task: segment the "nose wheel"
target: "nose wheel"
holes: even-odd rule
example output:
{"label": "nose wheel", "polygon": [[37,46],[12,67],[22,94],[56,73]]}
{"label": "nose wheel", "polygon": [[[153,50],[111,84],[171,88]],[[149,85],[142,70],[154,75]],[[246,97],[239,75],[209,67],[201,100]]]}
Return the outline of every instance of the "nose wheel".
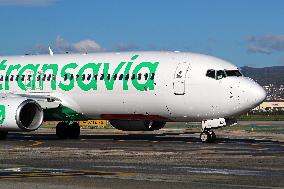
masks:
{"label": "nose wheel", "polygon": [[56,127],[56,135],[59,137],[57,138],[64,139],[68,138],[73,139],[77,139],[79,137],[80,133],[80,127],[78,123],[76,122],[74,122],[70,124],[66,122],[59,122]]}
{"label": "nose wheel", "polygon": [[216,133],[215,135],[214,131],[210,130],[205,130],[200,134],[200,138],[203,144],[204,143],[212,143],[216,141]]}

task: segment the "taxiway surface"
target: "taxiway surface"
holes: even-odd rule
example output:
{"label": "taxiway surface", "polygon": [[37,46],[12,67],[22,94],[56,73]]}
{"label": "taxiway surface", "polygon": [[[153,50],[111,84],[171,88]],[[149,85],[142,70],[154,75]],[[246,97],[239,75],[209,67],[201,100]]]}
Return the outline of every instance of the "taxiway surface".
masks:
{"label": "taxiway surface", "polygon": [[214,144],[201,144],[198,138],[199,130],[183,130],[167,129],[153,132],[136,132],[132,133],[120,132],[111,129],[103,130],[90,129],[82,130],[81,138],[77,140],[58,140],[54,134],[54,129],[41,129],[34,133],[19,133],[9,134],[7,141],[0,141],[0,188],[43,188],[47,189],[56,188],[125,188],[129,189],[152,188],[227,188],[284,188],[284,148],[283,133],[271,133],[236,131],[216,131],[219,140]]}

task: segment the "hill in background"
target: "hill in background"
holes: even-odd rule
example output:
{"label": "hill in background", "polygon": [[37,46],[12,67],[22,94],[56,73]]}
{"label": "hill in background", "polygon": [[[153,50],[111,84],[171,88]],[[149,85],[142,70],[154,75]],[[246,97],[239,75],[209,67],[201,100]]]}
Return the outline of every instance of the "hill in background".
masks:
{"label": "hill in background", "polygon": [[253,79],[257,81],[260,85],[265,86],[272,84],[276,86],[284,85],[284,66],[265,67],[263,68],[255,68],[244,66],[246,67],[241,67],[241,71],[244,75]]}

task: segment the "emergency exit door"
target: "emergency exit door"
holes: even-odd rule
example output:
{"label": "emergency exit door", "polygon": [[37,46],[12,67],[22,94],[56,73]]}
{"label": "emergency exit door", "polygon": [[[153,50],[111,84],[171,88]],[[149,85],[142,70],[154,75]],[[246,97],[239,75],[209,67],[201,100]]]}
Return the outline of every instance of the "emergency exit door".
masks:
{"label": "emergency exit door", "polygon": [[190,64],[191,63],[185,62],[179,64],[178,65],[175,72],[173,86],[174,90],[174,94],[177,95],[184,95],[186,91],[185,90],[185,84],[187,75],[189,70]]}

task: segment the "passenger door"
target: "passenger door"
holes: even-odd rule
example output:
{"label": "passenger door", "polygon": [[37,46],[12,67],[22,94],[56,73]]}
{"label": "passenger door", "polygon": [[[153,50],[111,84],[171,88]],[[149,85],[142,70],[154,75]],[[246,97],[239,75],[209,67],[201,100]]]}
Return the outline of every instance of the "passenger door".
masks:
{"label": "passenger door", "polygon": [[188,62],[182,62],[184,63],[179,63],[177,67],[175,72],[173,86],[174,90],[174,94],[177,95],[184,95],[185,93],[185,85],[186,77],[188,73],[190,67],[190,63]]}

